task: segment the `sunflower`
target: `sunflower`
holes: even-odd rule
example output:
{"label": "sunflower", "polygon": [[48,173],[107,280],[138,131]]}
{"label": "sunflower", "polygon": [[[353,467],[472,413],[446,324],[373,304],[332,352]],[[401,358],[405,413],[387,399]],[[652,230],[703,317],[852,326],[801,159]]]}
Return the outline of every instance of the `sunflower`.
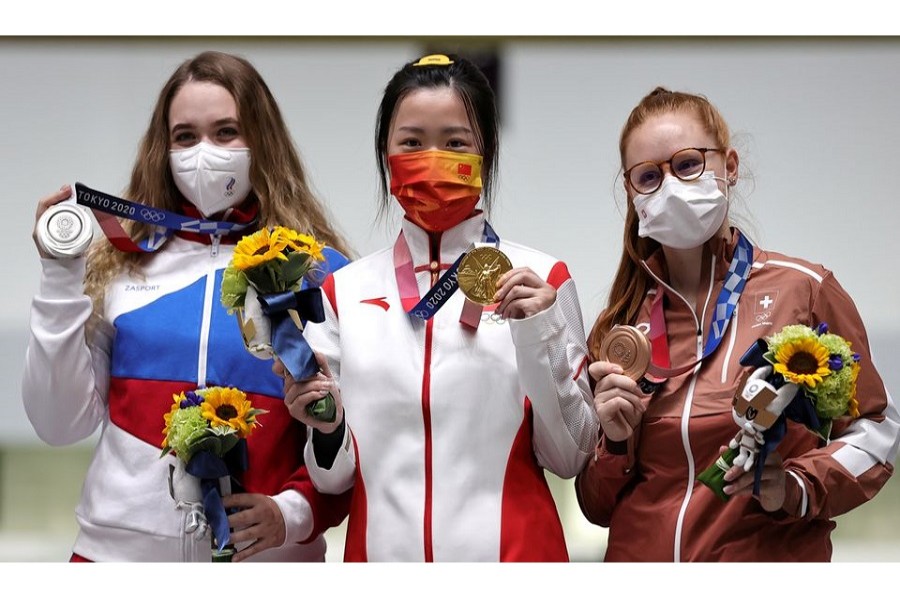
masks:
{"label": "sunflower", "polygon": [[850,398],[848,408],[848,412],[851,417],[855,418],[859,417],[859,403],[856,396],[857,392],[857,381],[860,368],[858,360],[855,360],[851,365],[851,387]]}
{"label": "sunflower", "polygon": [[775,351],[775,371],[785,377],[788,381],[813,388],[831,373],[828,363],[830,358],[830,353],[826,347],[813,338],[801,338],[787,341]]}
{"label": "sunflower", "polygon": [[243,237],[235,247],[232,263],[237,270],[244,271],[275,259],[288,260],[284,252],[290,241],[284,236],[281,228],[274,228],[271,232],[267,229],[263,228],[251,235]]}
{"label": "sunflower", "polygon": [[312,259],[319,261],[323,261],[324,257],[322,253],[325,244],[320,242],[310,235],[302,234],[288,228],[282,228],[282,234],[287,241],[289,247],[298,252],[309,254]]}
{"label": "sunflower", "polygon": [[201,405],[201,412],[204,418],[208,420],[210,427],[223,426],[229,427],[235,430],[239,437],[245,437],[250,434],[252,427],[256,426],[255,417],[257,412],[252,409],[251,403],[247,398],[245,393],[235,388],[228,388],[217,387],[208,389],[204,395],[204,401]]}

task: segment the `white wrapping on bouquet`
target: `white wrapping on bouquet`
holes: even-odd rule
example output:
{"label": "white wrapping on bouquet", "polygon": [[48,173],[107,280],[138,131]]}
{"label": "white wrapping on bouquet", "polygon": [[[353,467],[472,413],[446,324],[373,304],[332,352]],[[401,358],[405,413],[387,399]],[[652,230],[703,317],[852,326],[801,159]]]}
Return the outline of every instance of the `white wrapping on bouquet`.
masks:
{"label": "white wrapping on bouquet", "polygon": [[199,479],[186,472],[184,463],[180,460],[176,460],[174,465],[169,466],[169,480],[170,494],[176,502],[176,508],[186,512],[184,531],[188,534],[193,534],[194,538],[199,541],[206,536],[209,528],[203,504],[203,498]]}
{"label": "white wrapping on bouquet", "polygon": [[247,289],[244,307],[235,311],[247,351],[259,358],[266,359],[274,357],[274,350],[272,344],[271,322],[264,313],[258,299],[257,290],[251,285]]}

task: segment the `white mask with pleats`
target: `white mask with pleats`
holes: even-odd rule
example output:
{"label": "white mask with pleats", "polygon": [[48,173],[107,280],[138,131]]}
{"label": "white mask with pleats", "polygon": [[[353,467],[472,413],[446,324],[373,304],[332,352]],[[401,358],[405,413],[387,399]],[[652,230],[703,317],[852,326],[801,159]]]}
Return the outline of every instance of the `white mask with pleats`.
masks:
{"label": "white mask with pleats", "polygon": [[639,223],[638,236],[643,237],[650,237],[665,246],[677,249],[686,249],[698,247],[711,238],[722,225],[727,215],[728,199],[718,187],[717,180],[713,171],[706,171],[697,179],[686,182],[671,175],[665,177],[660,188],[652,194],[637,194],[633,200]]}

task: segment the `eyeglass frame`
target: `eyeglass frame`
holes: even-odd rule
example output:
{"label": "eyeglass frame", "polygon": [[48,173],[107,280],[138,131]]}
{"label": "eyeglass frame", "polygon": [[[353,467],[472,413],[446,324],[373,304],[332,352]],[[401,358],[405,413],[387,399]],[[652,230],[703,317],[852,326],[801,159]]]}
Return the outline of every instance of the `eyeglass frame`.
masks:
{"label": "eyeglass frame", "polygon": [[[646,161],[639,162],[623,172],[623,177],[625,181],[636,193],[645,195],[655,193],[662,185],[664,177],[661,177],[658,184],[654,189],[647,192],[642,192],[636,189],[630,178],[630,173],[637,167],[646,164],[653,164],[659,169],[660,173],[664,175],[662,165],[669,164],[669,172],[681,181],[692,181],[699,178],[706,170],[706,152],[712,151],[725,153],[726,150],[719,148],[686,147],[677,151],[668,159],[660,162]],[[678,175],[673,168],[671,162],[676,155],[687,150],[695,150],[701,153],[703,160],[703,167],[696,176],[685,179]]]}

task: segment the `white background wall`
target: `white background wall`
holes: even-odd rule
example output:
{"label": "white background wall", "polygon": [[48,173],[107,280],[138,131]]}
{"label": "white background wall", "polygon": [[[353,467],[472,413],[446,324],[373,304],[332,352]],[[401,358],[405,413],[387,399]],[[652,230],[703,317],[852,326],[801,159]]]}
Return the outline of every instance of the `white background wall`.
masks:
{"label": "white background wall", "polygon": [[[454,39],[453,47],[495,47],[501,59],[503,124],[499,194],[493,222],[500,235],[541,249],[567,261],[579,290],[588,327],[602,306],[621,248],[623,194],[619,174],[618,133],[632,106],[656,85],[708,95],[730,122],[742,160],[739,192],[756,228],[751,232],[760,245],[822,263],[832,269],[855,300],[867,324],[878,364],[890,388],[896,390],[900,326],[896,308],[900,295],[896,257],[900,256],[897,145],[900,135],[897,100],[900,95],[900,39],[839,37],[647,38],[579,38]],[[0,374],[7,393],[0,395],[0,443],[38,443],[21,409],[19,385],[31,297],[37,288],[39,263],[30,238],[37,200],[67,182],[79,181],[115,194],[124,187],[159,89],[180,61],[207,48],[239,53],[258,67],[280,104],[316,187],[358,253],[365,254],[392,242],[396,221],[375,224],[374,119],[383,86],[398,66],[420,54],[425,42],[407,38],[0,38],[0,203],[7,253],[4,261],[5,301],[0,317]]]}

